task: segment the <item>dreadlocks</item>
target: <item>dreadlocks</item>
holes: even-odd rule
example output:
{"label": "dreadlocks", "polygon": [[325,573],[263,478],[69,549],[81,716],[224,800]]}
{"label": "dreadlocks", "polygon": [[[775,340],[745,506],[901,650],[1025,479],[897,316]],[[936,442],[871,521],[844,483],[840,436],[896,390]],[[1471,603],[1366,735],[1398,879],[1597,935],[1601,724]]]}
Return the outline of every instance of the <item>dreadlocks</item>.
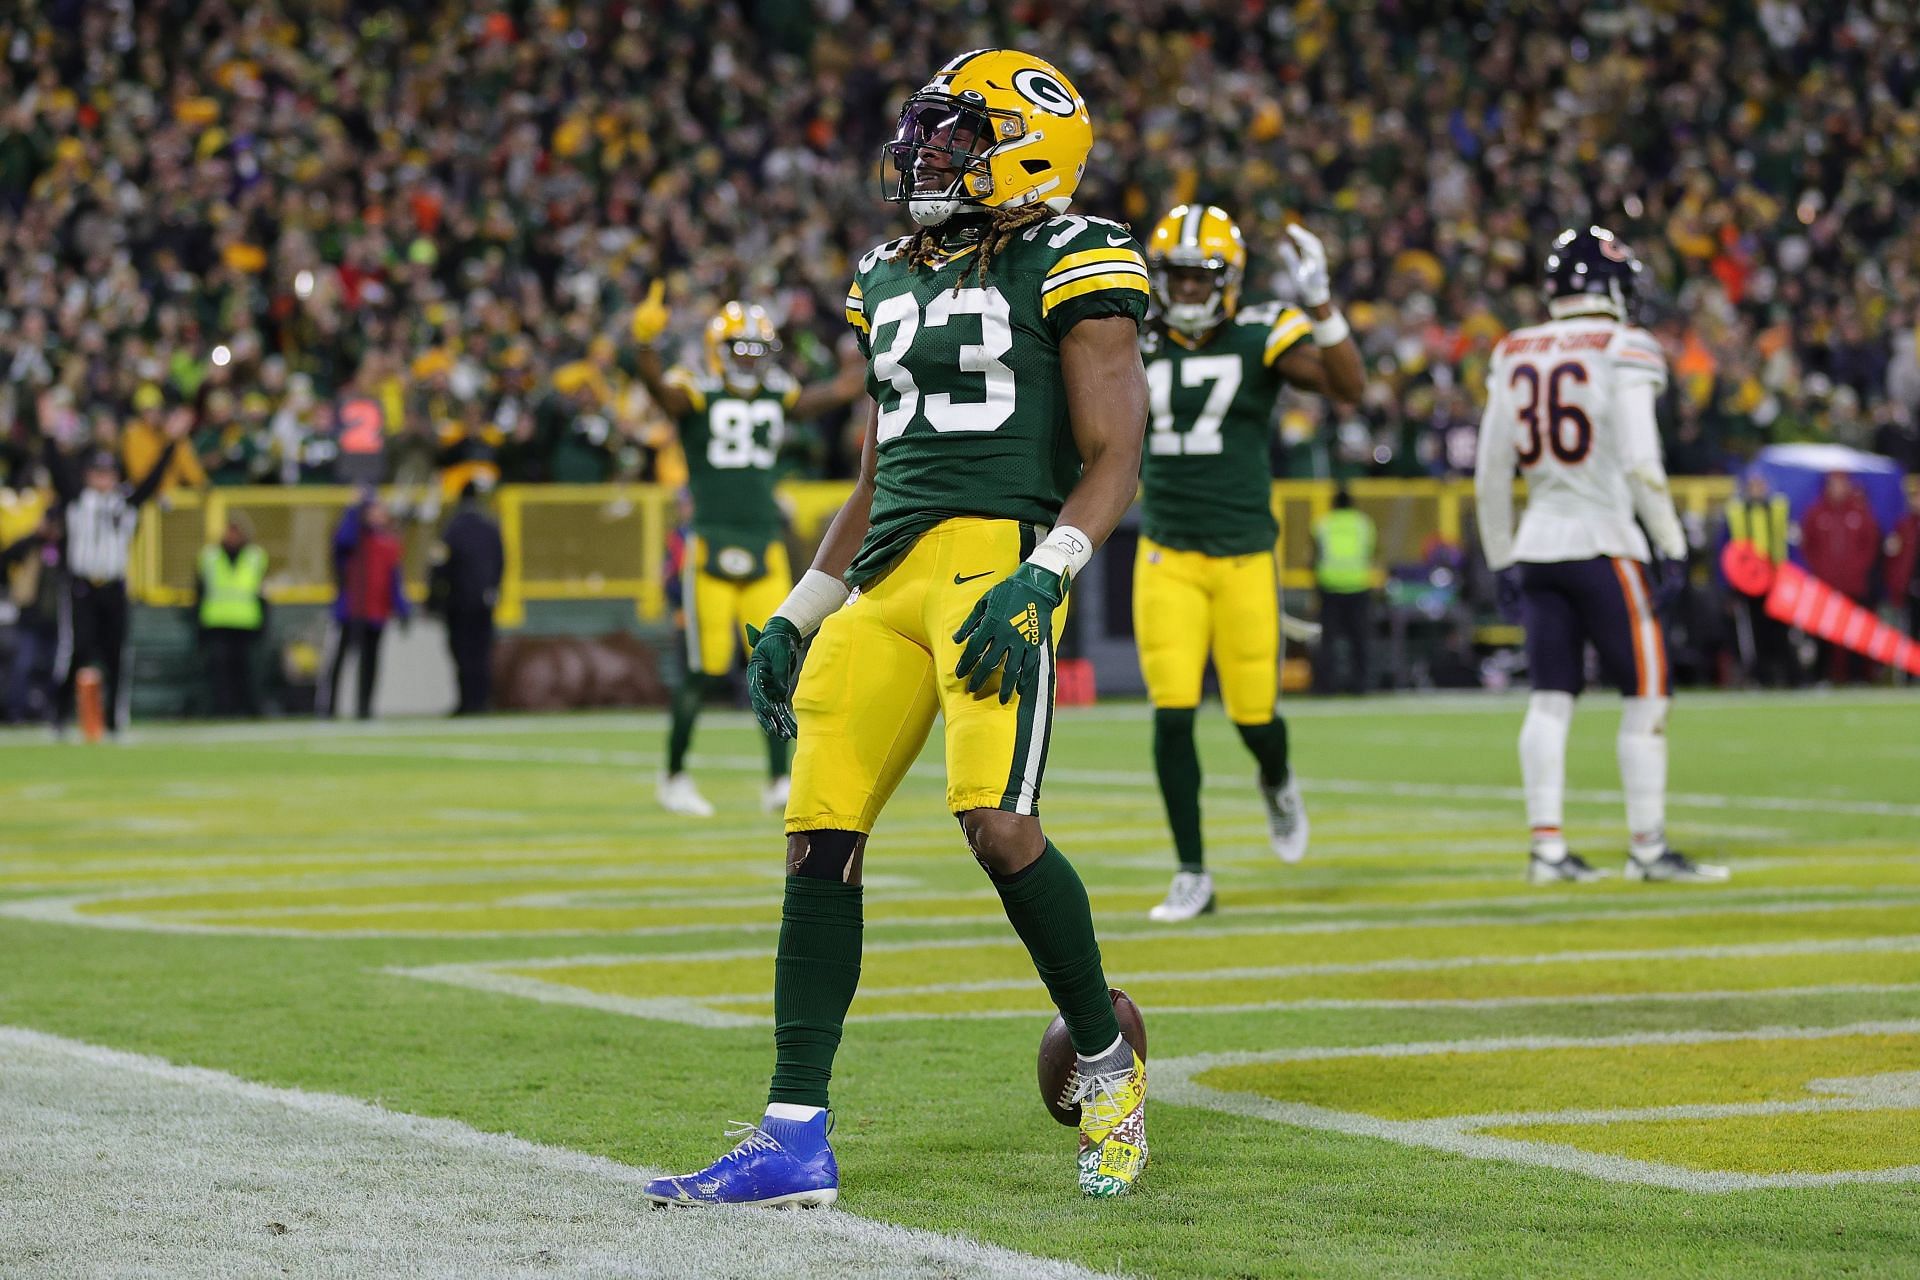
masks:
{"label": "dreadlocks", "polygon": [[[992,260],[1010,242],[1016,233],[1053,215],[1051,208],[1044,203],[1036,202],[1015,210],[995,208],[988,211],[985,228],[980,237],[980,249],[974,274],[977,281],[983,285]],[[916,272],[924,265],[933,265],[940,252],[940,227],[923,227],[916,230],[908,245],[907,260],[909,269]],[[957,291],[964,282],[968,273],[963,272],[955,287]]]}

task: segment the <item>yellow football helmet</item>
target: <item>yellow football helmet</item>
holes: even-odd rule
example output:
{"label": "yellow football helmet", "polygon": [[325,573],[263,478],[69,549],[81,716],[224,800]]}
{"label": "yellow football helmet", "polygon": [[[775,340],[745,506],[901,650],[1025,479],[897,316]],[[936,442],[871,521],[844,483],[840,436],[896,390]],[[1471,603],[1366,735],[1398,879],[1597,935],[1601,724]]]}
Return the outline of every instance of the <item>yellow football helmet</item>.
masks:
{"label": "yellow football helmet", "polygon": [[705,333],[705,343],[710,370],[736,389],[752,389],[762,381],[762,371],[782,349],[776,330],[765,307],[730,300],[708,323]]}
{"label": "yellow football helmet", "polygon": [[1056,212],[1065,212],[1082,177],[1092,142],[1092,125],[1086,105],[1067,78],[1047,61],[1014,49],[984,49],[960,55],[941,68],[927,85],[909,97],[901,112],[896,137],[883,148],[897,178],[886,198],[908,204],[915,222],[923,226],[941,225],[963,205],[1015,210],[1043,201]]}
{"label": "yellow football helmet", "polygon": [[[1154,227],[1145,250],[1153,296],[1167,327],[1189,336],[1200,336],[1234,314],[1248,254],[1239,228],[1223,210],[1215,206],[1181,205],[1168,212]],[[1213,276],[1213,289],[1205,302],[1182,302],[1173,298],[1169,270],[1205,271]]]}

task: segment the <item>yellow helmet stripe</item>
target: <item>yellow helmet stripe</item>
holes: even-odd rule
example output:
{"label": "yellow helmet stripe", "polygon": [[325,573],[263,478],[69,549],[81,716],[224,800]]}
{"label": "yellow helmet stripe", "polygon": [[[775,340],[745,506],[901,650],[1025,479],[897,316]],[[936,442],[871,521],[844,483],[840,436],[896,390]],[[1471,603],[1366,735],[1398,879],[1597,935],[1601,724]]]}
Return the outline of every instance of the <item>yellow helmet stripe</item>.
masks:
{"label": "yellow helmet stripe", "polygon": [[1312,326],[1307,316],[1296,308],[1289,307],[1282,310],[1270,331],[1263,354],[1263,364],[1270,365],[1312,332]]}
{"label": "yellow helmet stripe", "polygon": [[1114,272],[1096,275],[1062,284],[1042,294],[1042,314],[1049,314],[1054,307],[1073,298],[1108,289],[1130,289],[1146,295],[1150,291],[1144,271],[1137,273]]}
{"label": "yellow helmet stripe", "polygon": [[1138,252],[1128,247],[1099,247],[1069,254],[1059,259],[1049,271],[1043,283],[1043,289],[1065,274],[1085,266],[1104,263],[1134,266],[1144,270],[1144,261]]}

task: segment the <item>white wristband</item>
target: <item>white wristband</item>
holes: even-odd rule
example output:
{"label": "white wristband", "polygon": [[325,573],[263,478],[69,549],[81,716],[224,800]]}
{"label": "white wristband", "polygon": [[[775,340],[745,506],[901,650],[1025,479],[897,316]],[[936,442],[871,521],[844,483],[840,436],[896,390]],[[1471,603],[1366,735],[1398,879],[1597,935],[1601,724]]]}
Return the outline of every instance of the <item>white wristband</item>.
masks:
{"label": "white wristband", "polygon": [[774,614],[791,622],[804,638],[813,635],[825,619],[843,605],[849,596],[849,589],[839,577],[809,568]]}
{"label": "white wristband", "polygon": [[1327,348],[1339,345],[1350,337],[1351,331],[1348,321],[1341,312],[1335,310],[1326,319],[1315,321],[1312,327],[1312,340],[1318,347]]}
{"label": "white wristband", "polygon": [[1026,561],[1062,577],[1063,583],[1068,584],[1079,575],[1089,561],[1094,549],[1092,541],[1085,533],[1072,526],[1061,525],[1056,527],[1030,554]]}

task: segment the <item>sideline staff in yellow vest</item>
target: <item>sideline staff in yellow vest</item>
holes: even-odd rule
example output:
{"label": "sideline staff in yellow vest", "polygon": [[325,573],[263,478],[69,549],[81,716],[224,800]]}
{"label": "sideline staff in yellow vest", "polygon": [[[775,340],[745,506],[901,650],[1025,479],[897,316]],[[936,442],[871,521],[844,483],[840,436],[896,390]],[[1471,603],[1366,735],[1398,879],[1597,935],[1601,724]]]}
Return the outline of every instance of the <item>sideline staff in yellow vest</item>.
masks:
{"label": "sideline staff in yellow vest", "polygon": [[1319,591],[1320,619],[1323,629],[1316,668],[1316,693],[1342,691],[1359,694],[1371,689],[1370,601],[1374,580],[1374,559],[1378,536],[1373,520],[1354,506],[1350,492],[1343,486],[1336,493],[1332,509],[1314,522],[1315,573]]}
{"label": "sideline staff in yellow vest", "polygon": [[253,543],[246,519],[237,513],[229,517],[221,542],[202,549],[198,563],[196,620],[209,683],[211,714],[217,717],[259,716],[259,708],[253,680],[253,650],[266,625],[267,607],[263,592],[269,559],[263,549]]}
{"label": "sideline staff in yellow vest", "polygon": [[[1747,679],[1769,687],[1798,685],[1802,680],[1786,624],[1768,615],[1759,601],[1731,592],[1735,640]],[[1725,510],[1728,541],[1749,541],[1776,566],[1786,561],[1794,534],[1787,497],[1771,492],[1763,474],[1755,467],[1746,476],[1742,493],[1729,501]]]}

